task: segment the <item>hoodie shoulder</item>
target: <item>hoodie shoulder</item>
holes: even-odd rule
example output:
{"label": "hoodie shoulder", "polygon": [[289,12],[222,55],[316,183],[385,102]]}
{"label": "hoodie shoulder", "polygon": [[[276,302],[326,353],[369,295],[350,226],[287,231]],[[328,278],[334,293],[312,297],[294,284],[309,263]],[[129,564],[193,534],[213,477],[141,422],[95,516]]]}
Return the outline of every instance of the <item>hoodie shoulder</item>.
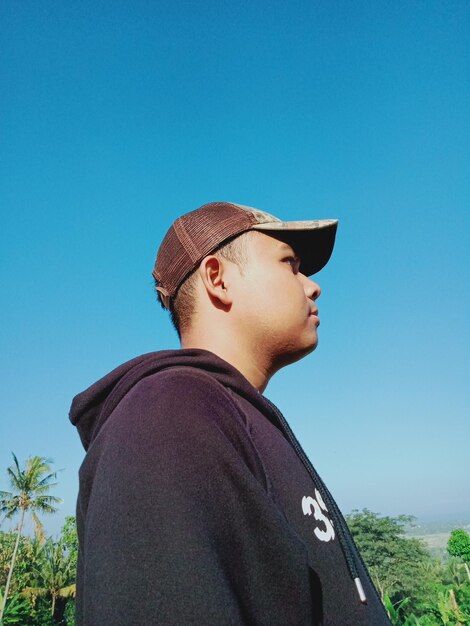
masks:
{"label": "hoodie shoulder", "polygon": [[69,415],[71,422],[76,426],[85,450],[90,445],[110,416],[125,398],[132,392],[135,398],[135,390],[149,389],[148,384],[142,384],[150,379],[150,387],[157,389],[159,394],[183,394],[183,398],[188,396],[187,384],[192,388],[191,394],[195,394],[198,386],[224,397],[228,403],[228,388],[244,396],[251,396],[255,404],[259,401],[257,392],[235,368],[215,355],[207,351],[198,349],[183,349],[149,353],[136,358],[121,365],[76,396],[73,400]]}
{"label": "hoodie shoulder", "polygon": [[122,400],[110,416],[93,443],[89,451],[99,456],[112,449],[121,450],[122,459],[141,459],[138,463],[149,467],[157,463],[165,465],[173,460],[181,469],[206,463],[205,458],[209,455],[212,460],[210,466],[214,468],[224,464],[228,454],[233,456],[256,477],[264,489],[268,490],[268,480],[248,426],[246,416],[222,384],[206,373],[187,367],[182,367],[156,373],[138,382]]}
{"label": "hoodie shoulder", "polygon": [[182,366],[165,370],[147,377],[135,385],[126,398],[126,405],[134,406],[145,413],[151,413],[157,421],[163,420],[167,423],[169,415],[173,419],[179,420],[183,415],[194,421],[202,417],[206,420],[215,420],[219,423],[234,419],[246,426],[247,421],[245,415],[223,384],[208,373],[192,367]]}

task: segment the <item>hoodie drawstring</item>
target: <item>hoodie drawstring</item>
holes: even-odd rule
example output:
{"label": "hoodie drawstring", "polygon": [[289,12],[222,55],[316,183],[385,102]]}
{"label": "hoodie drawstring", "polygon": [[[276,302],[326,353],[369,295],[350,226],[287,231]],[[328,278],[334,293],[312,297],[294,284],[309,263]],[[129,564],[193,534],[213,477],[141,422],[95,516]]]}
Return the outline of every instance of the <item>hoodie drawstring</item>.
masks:
{"label": "hoodie drawstring", "polygon": [[[277,416],[281,427],[287,438],[301,460],[318,489],[323,500],[328,503],[328,510],[331,514],[334,522],[334,526],[337,530],[340,546],[344,556],[351,578],[354,582],[361,603],[367,604],[367,599],[359,575],[354,554],[348,539],[349,532],[346,525],[344,518],[326,486],[316,471],[299,443],[285,418],[276,406],[267,398],[263,396],[264,399]],[[358,551],[357,556],[361,561],[367,573],[367,570]],[[371,580],[372,589],[376,589]]]}

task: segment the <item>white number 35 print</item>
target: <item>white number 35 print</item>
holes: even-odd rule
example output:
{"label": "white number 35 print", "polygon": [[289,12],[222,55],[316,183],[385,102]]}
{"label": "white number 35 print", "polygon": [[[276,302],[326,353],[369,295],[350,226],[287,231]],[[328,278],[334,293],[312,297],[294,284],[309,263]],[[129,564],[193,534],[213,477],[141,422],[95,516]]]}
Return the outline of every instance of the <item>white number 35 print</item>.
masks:
{"label": "white number 35 print", "polygon": [[319,540],[326,542],[333,540],[335,537],[335,533],[332,522],[329,518],[324,515],[323,511],[328,513],[328,510],[324,503],[320,494],[316,488],[315,491],[315,498],[308,496],[304,496],[302,499],[302,508],[304,515],[311,516],[313,511],[314,519],[322,523],[314,528],[314,533]]}

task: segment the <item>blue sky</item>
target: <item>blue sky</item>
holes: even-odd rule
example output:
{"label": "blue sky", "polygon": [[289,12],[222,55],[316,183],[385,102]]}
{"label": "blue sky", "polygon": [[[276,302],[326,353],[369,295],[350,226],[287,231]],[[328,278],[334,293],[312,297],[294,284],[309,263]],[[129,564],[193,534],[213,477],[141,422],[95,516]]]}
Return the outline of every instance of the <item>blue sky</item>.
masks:
{"label": "blue sky", "polygon": [[230,200],[257,207],[286,219],[340,218],[337,243],[331,263],[316,277],[322,288],[320,342],[316,353],[276,375],[265,393],[280,407],[344,511],[365,507],[386,514],[408,513],[426,517],[453,517],[470,512],[469,415],[470,337],[468,315],[470,300],[470,9],[467,1],[247,2],[42,2],[5,0],[0,7],[1,60],[0,145],[2,322],[0,339],[2,396],[0,448],[0,488],[6,488],[6,470],[13,450],[21,460],[34,454],[50,457],[61,471],[56,493],[64,499],[60,514],[45,524],[54,533],[66,514],[73,514],[83,449],[67,415],[72,397],[116,365],[143,352],[178,346],[177,337],[153,296],[151,274],[157,245],[175,217],[211,200]]}

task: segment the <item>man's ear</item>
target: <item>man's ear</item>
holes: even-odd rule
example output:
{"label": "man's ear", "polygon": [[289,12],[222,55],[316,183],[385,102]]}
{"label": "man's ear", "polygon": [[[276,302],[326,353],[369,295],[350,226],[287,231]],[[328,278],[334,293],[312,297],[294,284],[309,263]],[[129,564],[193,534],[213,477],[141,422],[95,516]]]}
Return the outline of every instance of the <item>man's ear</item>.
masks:
{"label": "man's ear", "polygon": [[213,255],[209,255],[202,260],[198,269],[200,275],[204,286],[211,299],[217,301],[224,306],[228,306],[232,303],[230,294],[228,292],[226,282],[226,277],[224,283],[224,274],[226,274],[223,260],[220,259]]}

